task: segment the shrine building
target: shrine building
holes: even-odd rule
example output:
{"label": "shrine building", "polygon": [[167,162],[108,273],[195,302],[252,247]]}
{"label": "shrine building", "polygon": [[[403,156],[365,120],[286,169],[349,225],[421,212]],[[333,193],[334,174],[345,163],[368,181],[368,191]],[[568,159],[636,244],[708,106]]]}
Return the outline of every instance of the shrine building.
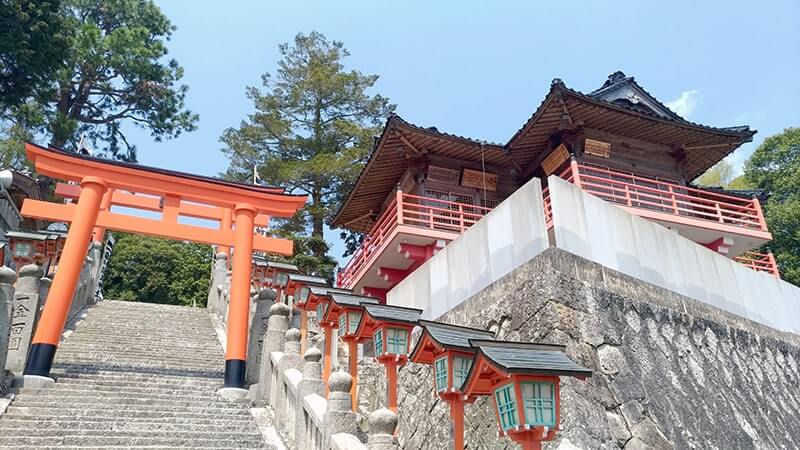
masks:
{"label": "shrine building", "polygon": [[761,208],[762,193],[696,186],[693,181],[744,143],[750,142],[756,132],[747,126],[716,127],[690,122],[669,109],[634,80],[621,72],[615,72],[596,90],[586,94],[568,88],[559,78],[554,80],[539,107],[506,143],[498,144],[445,133],[436,128],[414,125],[395,115],[388,119],[358,179],[330,225],[364,234],[363,243],[337,277],[338,286],[385,300],[388,291],[532,178],[540,178],[543,189],[544,213],[553,243],[552,216],[546,179],[553,174],[635,215],[654,221],[693,241],[759,271],[780,277],[773,255],[754,251],[772,239]]}

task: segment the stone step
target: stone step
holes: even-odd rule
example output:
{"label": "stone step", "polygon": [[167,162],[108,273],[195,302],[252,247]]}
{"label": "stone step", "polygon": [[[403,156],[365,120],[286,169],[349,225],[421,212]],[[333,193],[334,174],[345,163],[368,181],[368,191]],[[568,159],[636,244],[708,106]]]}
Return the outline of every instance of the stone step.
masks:
{"label": "stone step", "polygon": [[172,447],[205,448],[209,447],[246,448],[267,448],[263,442],[260,434],[248,435],[236,438],[218,438],[206,437],[201,439],[190,437],[183,438],[167,437],[155,437],[143,435],[129,435],[119,436],[115,433],[107,436],[68,435],[53,437],[36,437],[25,435],[0,435],[0,446],[12,446],[16,448],[32,447],[37,448],[44,446],[100,446],[104,447],[111,446],[149,446]]}
{"label": "stone step", "polygon": [[[110,437],[114,438],[131,437],[154,438],[195,439],[199,440],[210,439],[227,439],[231,441],[249,441],[261,439],[261,433],[254,428],[244,432],[232,432],[225,430],[204,431],[200,430],[184,431],[162,430],[153,429],[149,430],[84,430],[52,429],[45,427],[30,437],[47,438],[55,438],[66,436],[85,437],[89,438]],[[17,430],[3,428],[0,432],[0,439],[8,435],[25,436]]]}
{"label": "stone step", "polygon": [[39,398],[58,398],[67,399],[75,397],[100,397],[105,399],[114,397],[122,398],[133,397],[146,398],[156,400],[160,399],[177,398],[188,400],[207,401],[211,395],[215,395],[215,389],[202,390],[198,389],[153,389],[149,388],[135,389],[127,389],[123,390],[110,387],[102,387],[92,386],[84,387],[80,385],[73,385],[77,388],[58,386],[52,389],[40,389],[22,388],[17,395],[18,398],[26,398],[29,396],[36,396]]}
{"label": "stone step", "polygon": [[[224,373],[223,370],[210,367],[175,367],[152,365],[143,365],[134,367],[132,364],[122,362],[114,363],[116,362],[98,363],[93,364],[90,362],[82,361],[71,364],[57,363],[59,368],[70,368],[72,371],[81,370],[89,372],[113,369],[119,369],[119,371],[129,371],[135,368],[143,373],[149,373],[166,375],[187,376],[194,376],[210,378],[222,377]],[[80,366],[79,370],[76,366]]]}
{"label": "stone step", "polygon": [[180,417],[190,414],[196,417],[204,418],[225,417],[249,417],[249,411],[245,409],[230,408],[225,410],[216,408],[189,407],[154,409],[143,408],[137,409],[127,406],[123,406],[119,408],[112,408],[107,405],[85,405],[75,408],[63,405],[55,408],[51,405],[41,406],[16,406],[14,401],[7,409],[8,413],[16,413],[46,417],[51,414],[65,414],[77,417],[105,417],[111,415],[118,418],[131,418],[135,417],[148,418],[167,418]]}
{"label": "stone step", "polygon": [[170,418],[168,422],[164,421],[162,417],[128,417],[124,418],[105,416],[86,417],[82,416],[64,415],[50,415],[45,417],[11,411],[3,415],[2,423],[4,424],[8,421],[27,422],[37,423],[42,422],[50,423],[55,422],[95,423],[112,422],[135,423],[154,423],[191,426],[200,425],[212,427],[223,426],[221,427],[236,426],[253,425],[252,417],[250,415],[220,416],[179,416]]}
{"label": "stone step", "polygon": [[54,374],[57,380],[56,386],[63,385],[73,389],[79,386],[98,386],[120,388],[126,386],[161,388],[188,389],[212,389],[217,386],[222,382],[222,377],[171,379],[160,379],[156,376],[150,378],[128,377],[110,377],[106,378],[82,376],[73,377],[74,374]]}
{"label": "stone step", "polygon": [[15,399],[12,405],[19,408],[42,408],[60,406],[69,409],[90,409],[108,411],[126,410],[132,408],[144,407],[162,410],[183,410],[189,412],[195,411],[216,412],[223,414],[230,412],[242,412],[241,405],[233,404],[221,398],[213,400],[208,399],[203,402],[183,401],[178,398],[166,400],[150,400],[145,398],[140,401],[133,399],[124,403],[112,403],[104,397],[97,397],[75,398],[71,399],[71,403],[67,404],[58,397],[48,397],[31,396]]}
{"label": "stone step", "polygon": [[231,405],[228,401],[221,398],[212,393],[202,396],[173,395],[165,396],[124,395],[109,393],[105,395],[75,395],[67,396],[56,393],[50,395],[28,394],[21,395],[15,399],[14,404],[21,407],[56,404],[67,404],[73,407],[81,407],[85,405],[142,406],[159,407],[163,406],[172,408],[187,407],[210,408],[225,407]]}
{"label": "stone step", "polygon": [[[0,437],[4,434],[52,436],[58,434],[89,434],[113,432],[124,432],[139,433],[146,432],[181,433],[198,433],[221,432],[236,434],[250,434],[258,432],[251,422],[243,422],[237,425],[230,424],[213,426],[206,424],[198,424],[151,422],[59,422],[48,420],[46,421],[12,421],[4,422]],[[43,434],[42,430],[46,430]]]}
{"label": "stone step", "polygon": [[[99,368],[89,371],[87,369],[93,368],[94,365],[60,363],[54,366],[51,373],[67,378],[108,379],[124,378],[125,379],[140,378],[145,381],[151,381],[155,379],[166,381],[187,381],[189,380],[202,381],[203,377],[194,374],[188,375],[158,373],[154,373],[139,371],[129,371],[112,368],[107,369]],[[220,373],[223,371],[209,371],[212,373]],[[137,367],[131,370],[139,370]]]}
{"label": "stone step", "polygon": [[[84,450],[107,449],[163,449],[163,446],[139,445],[122,445],[118,446],[114,445],[84,446],[41,446],[37,447],[37,450]],[[207,450],[230,450],[230,446],[220,447],[212,444],[208,446],[202,445],[193,446],[192,448]],[[275,449],[275,447],[264,443],[262,447],[258,444],[253,444],[253,446],[246,448],[256,448]],[[6,446],[0,445],[0,450],[19,450],[19,446]]]}

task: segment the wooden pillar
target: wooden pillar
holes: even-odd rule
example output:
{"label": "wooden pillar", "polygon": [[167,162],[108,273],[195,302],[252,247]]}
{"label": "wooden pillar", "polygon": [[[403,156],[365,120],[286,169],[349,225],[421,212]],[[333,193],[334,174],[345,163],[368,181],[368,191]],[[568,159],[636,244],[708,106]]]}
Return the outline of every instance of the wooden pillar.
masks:
{"label": "wooden pillar", "polygon": [[397,413],[398,408],[397,389],[397,364],[392,361],[386,363],[387,392],[386,398],[387,400],[387,406],[392,412]]}
{"label": "wooden pillar", "polygon": [[573,184],[580,188],[581,186],[581,182],[580,178],[579,167],[576,157],[573,155],[571,156],[570,165],[571,171],[573,178]]}
{"label": "wooden pillar", "polygon": [[332,347],[333,331],[331,326],[325,325],[323,327],[324,331],[323,354],[323,366],[322,379],[325,384],[325,390],[326,398],[329,391],[328,384],[328,379],[331,373],[332,363]]}
{"label": "wooden pillar", "polygon": [[304,306],[300,313],[300,323],[301,343],[301,347],[300,354],[304,356],[307,346],[308,324],[308,313]]}
{"label": "wooden pillar", "polygon": [[232,273],[227,328],[227,344],[224,387],[229,388],[244,388],[245,380],[248,338],[250,295],[250,278],[253,248],[253,234],[254,218],[257,211],[253,206],[246,204],[241,204],[236,206],[234,213],[236,222],[232,268]]}
{"label": "wooden pillar", "polygon": [[464,400],[457,398],[449,401],[450,412],[453,429],[453,450],[464,450]]}
{"label": "wooden pillar", "polygon": [[358,367],[357,340],[351,337],[348,341],[348,347],[349,353],[348,357],[349,361],[349,373],[352,378],[352,383],[350,392],[352,403],[352,411],[356,413],[358,406],[357,392],[358,390]]}
{"label": "wooden pillar", "polygon": [[530,439],[526,439],[521,443],[522,445],[522,449],[525,450],[541,450],[541,441],[537,440]]}
{"label": "wooden pillar", "polygon": [[60,260],[59,269],[56,273],[49,292],[47,301],[39,321],[23,374],[49,377],[51,367],[69,312],[74,292],[82,269],[104,194],[108,186],[104,179],[88,176],[81,181],[81,192],[74,212]]}
{"label": "wooden pillar", "polygon": [[[112,189],[108,189],[103,196],[100,206],[100,210],[110,211],[111,207],[112,198],[114,190]],[[94,227],[93,232],[93,241],[101,243],[104,241],[104,237],[106,229],[102,227]]]}
{"label": "wooden pillar", "polygon": [[[223,208],[223,215],[222,219],[220,223],[220,230],[225,231],[231,229],[232,221],[232,214],[231,209],[227,208]],[[230,247],[221,245],[218,248],[217,252],[227,254],[225,255],[229,258],[226,260],[231,261],[230,254]]]}

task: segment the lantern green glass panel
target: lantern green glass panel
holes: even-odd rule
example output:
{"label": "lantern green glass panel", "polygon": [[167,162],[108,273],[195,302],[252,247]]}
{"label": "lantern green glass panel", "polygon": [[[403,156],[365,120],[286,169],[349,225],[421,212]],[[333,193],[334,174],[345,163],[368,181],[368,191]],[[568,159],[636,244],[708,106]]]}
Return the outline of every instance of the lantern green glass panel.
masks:
{"label": "lantern green glass panel", "polygon": [[304,286],[299,290],[298,295],[298,302],[303,303],[305,303],[308,299],[309,294],[310,290],[309,288]]}
{"label": "lantern green glass panel", "polygon": [[324,320],[324,315],[326,311],[326,306],[327,306],[325,302],[320,302],[317,306],[316,310],[316,314],[317,322],[320,323]]}
{"label": "lantern green glass panel", "polygon": [[473,360],[472,358],[456,356],[453,362],[453,387],[460,390],[461,387],[465,381],[469,373]]}
{"label": "lantern green glass panel", "polygon": [[526,424],[533,426],[541,426],[556,427],[555,397],[555,384],[552,382],[523,382],[521,386],[522,397],[524,406]]}
{"label": "lantern green glass panel", "polygon": [[447,355],[435,360],[434,366],[435,372],[435,378],[436,388],[437,392],[447,391],[448,381],[448,362]]}
{"label": "lantern green glass panel", "polygon": [[356,330],[357,330],[360,323],[362,317],[362,313],[357,311],[349,311],[348,314],[348,325],[347,329],[349,334],[355,334]]}
{"label": "lantern green glass panel", "polygon": [[339,335],[340,337],[345,335],[347,330],[347,326],[346,315],[344,314],[340,314],[338,319],[339,325]]}
{"label": "lantern green glass panel", "polygon": [[408,331],[400,328],[387,328],[387,352],[394,354],[401,354],[403,355],[407,353],[408,343]]}
{"label": "lantern green glass panel", "polygon": [[378,330],[374,332],[373,338],[375,350],[375,356],[383,354],[382,330]]}
{"label": "lantern green glass panel", "polygon": [[514,394],[514,387],[513,382],[500,387],[495,390],[495,395],[496,405],[501,424],[501,428],[505,431],[515,427],[518,423],[518,416],[516,404],[516,400]]}
{"label": "lantern green glass panel", "polygon": [[288,278],[288,274],[280,272],[279,271],[276,275],[276,279],[278,286],[283,287],[287,286]]}

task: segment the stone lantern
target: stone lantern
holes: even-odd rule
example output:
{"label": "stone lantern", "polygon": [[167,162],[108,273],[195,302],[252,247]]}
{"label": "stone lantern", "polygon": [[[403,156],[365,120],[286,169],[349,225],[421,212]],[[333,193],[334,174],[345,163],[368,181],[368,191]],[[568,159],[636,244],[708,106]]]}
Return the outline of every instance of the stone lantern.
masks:
{"label": "stone lantern", "polygon": [[274,289],[278,295],[276,301],[282,301],[282,293],[288,282],[288,274],[300,272],[296,265],[286,263],[271,261],[267,261],[267,267],[264,273],[264,278],[267,287]]}
{"label": "stone lantern", "polygon": [[356,333],[364,314],[364,305],[377,304],[378,299],[345,293],[328,291],[330,300],[323,317],[324,323],[338,323],[338,335],[348,346],[348,358],[349,373],[352,379],[351,394],[353,412],[357,410],[358,351],[357,344],[369,341],[369,338],[359,337]]}
{"label": "stone lantern", "polygon": [[365,303],[364,308],[364,315],[355,333],[359,340],[372,339],[376,360],[386,368],[387,389],[386,396],[387,407],[394,412],[397,413],[397,375],[398,367],[404,365],[408,360],[408,354],[410,346],[411,331],[417,324],[422,313],[420,309]]}
{"label": "stone lantern", "polygon": [[42,264],[46,254],[47,240],[48,236],[46,234],[29,232],[15,231],[8,231],[5,236],[9,239],[11,250],[11,257],[15,264],[18,270],[25,265],[33,263]]}
{"label": "stone lantern", "polygon": [[419,325],[422,329],[422,333],[414,349],[409,358],[410,362],[433,365],[433,384],[436,395],[448,404],[451,418],[453,442],[452,449],[459,450],[464,449],[464,404],[474,402],[475,397],[464,397],[462,387],[472,366],[476,350],[469,343],[469,339],[489,340],[493,338],[493,332],[430,321],[420,320]]}
{"label": "stone lantern", "polygon": [[584,379],[592,374],[590,370],[577,365],[566,355],[564,346],[556,345],[469,339],[476,352],[473,365],[463,386],[464,397],[477,396],[492,396],[501,437],[506,435],[527,450],[540,450],[542,441],[553,440],[558,429],[560,414],[560,376],[568,376]]}

